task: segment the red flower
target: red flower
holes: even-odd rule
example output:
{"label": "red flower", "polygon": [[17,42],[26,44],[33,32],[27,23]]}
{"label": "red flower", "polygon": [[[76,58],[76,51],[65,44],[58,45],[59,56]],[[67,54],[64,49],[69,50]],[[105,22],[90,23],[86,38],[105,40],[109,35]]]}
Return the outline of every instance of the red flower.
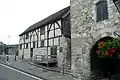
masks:
{"label": "red flower", "polygon": [[97,54],[100,54],[101,53],[99,49],[97,50]]}
{"label": "red flower", "polygon": [[111,49],[110,51],[111,53],[115,53],[116,51],[116,49]]}
{"label": "red flower", "polygon": [[111,54],[108,52],[105,53],[107,57],[108,56]]}

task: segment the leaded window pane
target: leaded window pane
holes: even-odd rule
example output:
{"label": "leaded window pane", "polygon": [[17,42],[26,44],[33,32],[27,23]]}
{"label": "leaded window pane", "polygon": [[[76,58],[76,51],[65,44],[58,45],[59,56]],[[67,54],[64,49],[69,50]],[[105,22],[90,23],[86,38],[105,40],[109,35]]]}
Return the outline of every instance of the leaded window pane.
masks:
{"label": "leaded window pane", "polygon": [[45,27],[41,27],[40,29],[40,33],[42,36],[45,32]]}
{"label": "leaded window pane", "polygon": [[45,40],[41,41],[41,47],[44,47],[44,41]]}

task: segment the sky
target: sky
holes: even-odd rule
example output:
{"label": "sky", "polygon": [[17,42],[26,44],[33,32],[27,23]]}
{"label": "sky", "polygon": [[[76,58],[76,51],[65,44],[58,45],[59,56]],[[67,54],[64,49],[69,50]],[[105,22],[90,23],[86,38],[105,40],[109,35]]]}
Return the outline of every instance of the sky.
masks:
{"label": "sky", "polygon": [[70,0],[0,0],[0,41],[1,41],[6,44],[19,44],[19,34],[21,34],[26,29],[30,26],[39,21],[56,12],[70,5]]}

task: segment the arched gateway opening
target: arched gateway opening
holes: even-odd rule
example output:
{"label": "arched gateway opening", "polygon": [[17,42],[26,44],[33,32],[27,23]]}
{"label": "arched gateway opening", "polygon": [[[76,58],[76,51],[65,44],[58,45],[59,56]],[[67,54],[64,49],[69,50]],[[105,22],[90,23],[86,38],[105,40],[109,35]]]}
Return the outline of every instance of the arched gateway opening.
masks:
{"label": "arched gateway opening", "polygon": [[117,73],[120,73],[120,60],[115,61],[115,60],[108,61],[108,59],[101,59],[99,58],[97,53],[98,47],[98,43],[101,41],[107,40],[111,40],[115,38],[113,38],[108,36],[106,37],[104,37],[98,40],[93,46],[90,51],[91,65],[91,76],[102,78],[107,78],[111,75],[113,75]]}

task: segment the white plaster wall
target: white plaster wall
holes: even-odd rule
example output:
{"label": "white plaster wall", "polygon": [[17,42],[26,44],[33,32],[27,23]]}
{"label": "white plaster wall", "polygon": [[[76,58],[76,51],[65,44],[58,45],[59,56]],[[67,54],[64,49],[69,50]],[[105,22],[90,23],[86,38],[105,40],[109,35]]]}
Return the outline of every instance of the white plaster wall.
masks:
{"label": "white plaster wall", "polygon": [[30,49],[24,49],[24,57],[25,59],[29,59],[30,57]]}
{"label": "white plaster wall", "polygon": [[23,51],[23,50],[19,50],[19,55],[22,59]]}

